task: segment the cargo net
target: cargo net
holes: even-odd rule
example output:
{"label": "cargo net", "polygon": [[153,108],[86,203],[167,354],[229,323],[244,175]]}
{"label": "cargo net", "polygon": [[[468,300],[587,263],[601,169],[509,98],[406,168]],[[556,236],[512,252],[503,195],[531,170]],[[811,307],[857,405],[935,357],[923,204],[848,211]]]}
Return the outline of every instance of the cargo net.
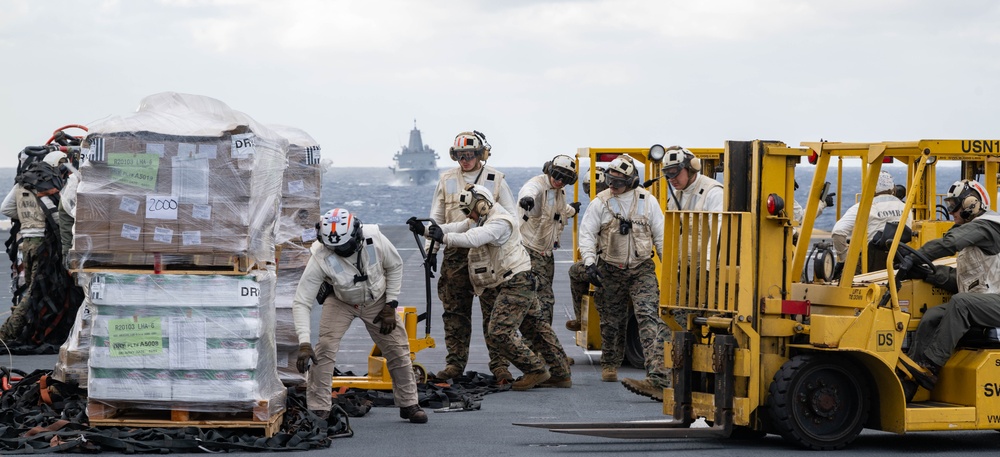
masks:
{"label": "cargo net", "polygon": [[[328,419],[321,419],[307,408],[304,391],[293,386],[287,389],[285,414],[279,431],[270,437],[237,429],[201,429],[196,427],[170,428],[90,427],[87,415],[87,392],[74,382],[64,383],[51,379],[51,370],[38,370],[30,374],[0,367],[4,390],[0,396],[0,453],[102,452],[141,453],[171,453],[262,451],[290,451],[328,448],[334,439],[354,436],[348,418],[364,416],[373,407],[394,407],[392,393],[353,389],[337,394]],[[511,384],[496,384],[493,376],[470,371],[448,383],[418,383],[418,401],[422,407],[441,412],[479,410],[484,395],[509,390]]]}

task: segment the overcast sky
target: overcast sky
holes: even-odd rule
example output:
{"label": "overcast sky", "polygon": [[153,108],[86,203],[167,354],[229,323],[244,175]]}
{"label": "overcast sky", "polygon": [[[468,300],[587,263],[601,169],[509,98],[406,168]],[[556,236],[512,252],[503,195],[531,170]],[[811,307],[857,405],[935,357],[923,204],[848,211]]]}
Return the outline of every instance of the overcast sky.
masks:
{"label": "overcast sky", "polygon": [[720,148],[726,139],[773,139],[796,145],[805,140],[866,141],[1000,137],[1000,1],[883,0],[796,1],[787,0],[401,1],[250,0],[72,1],[0,0],[0,167],[14,166],[19,149],[44,142],[57,127],[131,113],[145,95],[168,91],[207,95],[262,122],[290,125],[310,132],[336,166],[388,166],[416,121],[426,142],[442,156],[439,166],[452,166],[446,151],[457,132],[475,129],[485,133],[493,147],[492,165],[535,166],[559,153],[573,154],[578,147],[647,147],[654,143]]}

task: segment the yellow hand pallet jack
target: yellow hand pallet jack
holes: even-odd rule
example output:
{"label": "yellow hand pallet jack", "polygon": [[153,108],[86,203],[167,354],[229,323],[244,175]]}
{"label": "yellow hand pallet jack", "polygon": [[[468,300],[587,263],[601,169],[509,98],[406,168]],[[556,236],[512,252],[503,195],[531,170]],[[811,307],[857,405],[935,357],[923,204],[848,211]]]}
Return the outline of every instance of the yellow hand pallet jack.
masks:
{"label": "yellow hand pallet jack", "polygon": [[[431,335],[431,279],[436,268],[436,260],[428,254],[434,251],[436,242],[432,239],[428,251],[425,251],[418,234],[414,233],[414,237],[423,260],[425,279],[426,308],[423,314],[417,314],[416,307],[408,306],[401,307],[403,325],[408,336],[409,354],[412,364],[416,383],[425,383],[428,379],[428,373],[424,366],[415,362],[416,353],[424,349],[435,347],[435,342]],[[344,387],[371,390],[392,390],[392,381],[388,367],[380,348],[374,344],[368,358],[368,373],[364,376],[334,376],[332,380],[332,388]],[[425,333],[423,337],[417,337],[417,325],[422,319],[425,323]],[[418,221],[434,224],[432,219],[418,219]]]}

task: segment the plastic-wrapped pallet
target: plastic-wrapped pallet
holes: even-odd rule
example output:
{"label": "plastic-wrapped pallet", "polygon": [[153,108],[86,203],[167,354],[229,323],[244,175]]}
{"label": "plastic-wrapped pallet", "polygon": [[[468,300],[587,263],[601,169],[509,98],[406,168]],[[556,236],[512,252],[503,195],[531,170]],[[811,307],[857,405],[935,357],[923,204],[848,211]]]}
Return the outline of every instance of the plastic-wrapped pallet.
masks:
{"label": "plastic-wrapped pallet", "polygon": [[[275,337],[277,352],[277,366],[280,379],[286,385],[295,385],[304,384],[306,380],[304,374],[298,372],[296,367],[297,353],[299,345],[298,336],[295,330],[292,312],[292,305],[298,283],[305,267],[293,268],[287,268],[279,262],[277,273],[275,301],[276,313]],[[314,303],[314,308],[321,305]]]}
{"label": "plastic-wrapped pallet", "polygon": [[308,134],[300,129],[278,125],[268,125],[276,134],[288,140],[288,165],[283,174],[281,206],[278,230],[276,242],[280,251],[278,262],[280,268],[295,268],[304,267],[310,255],[309,247],[316,238],[315,225],[322,214],[320,205],[322,172],[321,165],[321,150],[319,144]]}
{"label": "plastic-wrapped pallet", "polygon": [[81,165],[74,243],[70,257],[76,265],[125,264],[129,265],[174,264],[226,265],[235,255],[259,265],[274,261],[274,239],[288,141],[249,117],[209,97],[172,93],[161,93],[143,99],[137,112],[124,116],[112,116],[92,123],[82,146],[85,160]]}
{"label": "plastic-wrapped pallet", "polygon": [[253,270],[245,275],[217,275],[82,273],[81,280],[90,284],[87,304],[94,310],[89,366],[89,399],[94,411],[113,411],[121,408],[235,413],[252,412],[255,420],[266,421],[284,410],[285,390],[277,374],[275,339],[275,270]]}
{"label": "plastic-wrapped pallet", "polygon": [[72,328],[67,339],[60,348],[58,358],[53,371],[53,378],[62,382],[76,381],[80,387],[86,389],[88,385],[88,362],[90,350],[92,319],[92,311],[85,301],[79,308]]}

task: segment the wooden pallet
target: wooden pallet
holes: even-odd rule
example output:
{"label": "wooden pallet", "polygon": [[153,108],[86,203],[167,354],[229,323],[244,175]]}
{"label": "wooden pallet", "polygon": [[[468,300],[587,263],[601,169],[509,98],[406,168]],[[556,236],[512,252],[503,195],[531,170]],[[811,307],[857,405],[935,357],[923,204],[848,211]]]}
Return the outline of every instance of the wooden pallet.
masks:
{"label": "wooden pallet", "polygon": [[77,256],[71,255],[71,271],[98,272],[112,271],[121,273],[144,274],[160,273],[165,274],[207,274],[244,275],[257,265],[245,254],[193,254],[173,253],[167,254],[112,252],[90,252],[85,255]]}
{"label": "wooden pallet", "polygon": [[283,419],[283,411],[271,416],[265,421],[260,420],[251,412],[235,414],[229,413],[220,413],[198,412],[179,410],[142,410],[134,409],[120,410],[108,408],[98,403],[92,403],[87,405],[90,426],[101,427],[159,428],[172,428],[195,427],[204,429],[225,428],[263,429],[265,437],[272,437],[280,430]]}

